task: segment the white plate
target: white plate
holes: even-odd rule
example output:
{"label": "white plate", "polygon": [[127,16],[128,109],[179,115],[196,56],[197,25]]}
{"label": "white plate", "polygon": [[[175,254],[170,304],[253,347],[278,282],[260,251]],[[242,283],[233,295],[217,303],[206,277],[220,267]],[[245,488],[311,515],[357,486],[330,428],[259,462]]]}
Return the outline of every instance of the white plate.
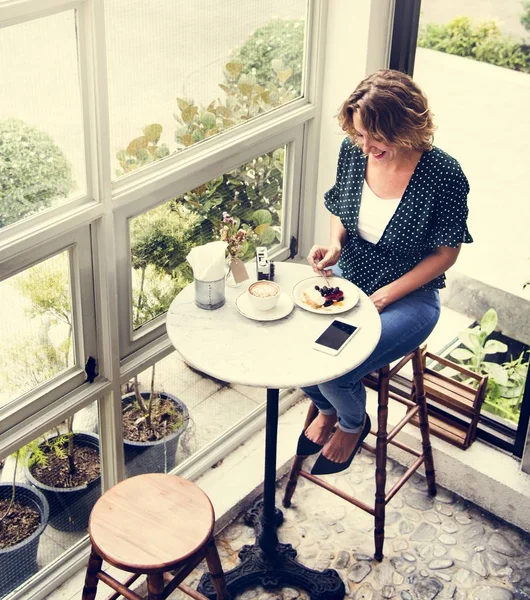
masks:
{"label": "white plate", "polygon": [[356,285],[343,278],[333,276],[327,277],[330,286],[335,287],[339,287],[344,293],[344,299],[340,306],[334,304],[328,307],[315,308],[305,302],[303,294],[309,290],[314,290],[315,286],[323,287],[327,285],[323,277],[319,276],[314,276],[299,282],[293,289],[293,301],[300,307],[308,311],[319,314],[337,314],[345,312],[353,308],[359,300],[359,290]]}
{"label": "white plate", "polygon": [[266,311],[262,311],[256,308],[252,305],[248,296],[247,292],[243,292],[236,300],[236,308],[242,315],[250,319],[261,321],[274,321],[285,317],[291,313],[294,307],[293,301],[289,295],[282,292],[277,305],[273,309]]}

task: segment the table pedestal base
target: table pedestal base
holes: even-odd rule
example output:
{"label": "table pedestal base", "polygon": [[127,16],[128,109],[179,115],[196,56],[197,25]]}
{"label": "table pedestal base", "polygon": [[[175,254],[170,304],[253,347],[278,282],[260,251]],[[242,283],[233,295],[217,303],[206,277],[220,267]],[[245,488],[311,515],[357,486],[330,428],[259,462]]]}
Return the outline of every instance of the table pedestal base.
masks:
{"label": "table pedestal base", "polygon": [[[337,572],[331,568],[320,572],[306,567],[295,561],[297,551],[289,544],[278,543],[269,551],[265,552],[262,547],[270,547],[267,543],[267,535],[262,527],[260,515],[263,503],[259,502],[245,517],[246,524],[255,528],[257,537],[259,541],[253,545],[245,545],[238,554],[242,564],[225,573],[226,582],[230,595],[234,597],[246,589],[260,585],[268,590],[284,587],[300,587],[309,593],[311,600],[343,600],[345,593],[345,587]],[[207,572],[202,577],[197,590],[211,600],[217,599],[210,576]],[[275,525],[279,525],[283,520],[283,514],[276,508],[275,515]]]}

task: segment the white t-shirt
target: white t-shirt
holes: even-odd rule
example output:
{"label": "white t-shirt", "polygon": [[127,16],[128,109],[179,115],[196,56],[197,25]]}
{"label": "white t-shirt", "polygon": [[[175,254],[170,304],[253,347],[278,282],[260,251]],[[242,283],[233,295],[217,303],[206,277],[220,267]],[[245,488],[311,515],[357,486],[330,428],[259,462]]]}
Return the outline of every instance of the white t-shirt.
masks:
{"label": "white t-shirt", "polygon": [[401,199],[382,199],[375,195],[368,185],[364,180],[362,191],[361,201],[358,219],[358,230],[359,236],[365,240],[375,244],[379,241],[385,229],[396,210]]}

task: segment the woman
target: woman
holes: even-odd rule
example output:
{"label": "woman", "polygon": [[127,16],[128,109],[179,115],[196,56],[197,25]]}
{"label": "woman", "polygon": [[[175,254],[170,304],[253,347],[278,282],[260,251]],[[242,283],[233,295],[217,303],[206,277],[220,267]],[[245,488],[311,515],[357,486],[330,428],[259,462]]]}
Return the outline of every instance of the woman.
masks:
{"label": "woman", "polygon": [[370,428],[370,421],[365,411],[366,392],[360,379],[382,366],[400,358],[424,342],[437,323],[440,310],[438,289],[445,286],[444,272],[455,263],[462,243],[473,242],[466,226],[468,182],[456,160],[432,145],[434,126],[426,97],[410,77],[398,71],[380,70],[362,81],[343,105],[339,114],[339,123],[348,136],[342,143],[338,164],[336,183],[325,195],[325,204],[331,215],[330,243],[326,246],[315,245],[309,252],[308,261],[316,272],[332,273],[331,267],[338,264],[339,272],[369,295],[381,315],[382,331],[380,341],[371,356],[356,369],[335,380],[303,389],[319,410],[317,417],[301,435],[298,442],[298,455],[308,455],[323,450],[312,470],[313,474],[335,473],[347,469]]}

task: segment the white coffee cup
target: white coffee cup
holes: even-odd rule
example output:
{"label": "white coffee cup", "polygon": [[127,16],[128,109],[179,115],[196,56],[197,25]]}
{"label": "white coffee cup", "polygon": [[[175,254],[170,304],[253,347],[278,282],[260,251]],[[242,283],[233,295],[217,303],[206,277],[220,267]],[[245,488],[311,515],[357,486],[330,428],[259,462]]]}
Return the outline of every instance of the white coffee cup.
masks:
{"label": "white coffee cup", "polygon": [[261,280],[251,284],[248,288],[247,293],[249,299],[253,307],[262,311],[272,310],[278,303],[280,297],[281,291],[280,287],[274,282],[266,280]]}

